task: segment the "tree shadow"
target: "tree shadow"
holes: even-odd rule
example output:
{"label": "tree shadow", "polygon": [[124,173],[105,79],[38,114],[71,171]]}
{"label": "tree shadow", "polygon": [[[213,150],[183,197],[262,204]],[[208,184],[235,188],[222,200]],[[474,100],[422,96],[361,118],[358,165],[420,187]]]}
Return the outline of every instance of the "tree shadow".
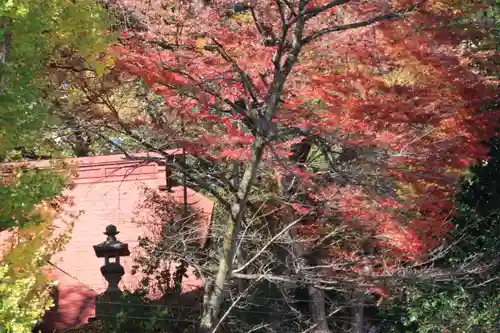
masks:
{"label": "tree shadow", "polygon": [[40,325],[34,328],[33,332],[51,333],[78,326],[87,322],[89,318],[94,315],[95,303],[95,292],[94,292],[83,286],[76,286],[65,287],[62,291],[59,287],[54,287],[51,294],[54,300],[54,306],[49,310],[45,314]]}

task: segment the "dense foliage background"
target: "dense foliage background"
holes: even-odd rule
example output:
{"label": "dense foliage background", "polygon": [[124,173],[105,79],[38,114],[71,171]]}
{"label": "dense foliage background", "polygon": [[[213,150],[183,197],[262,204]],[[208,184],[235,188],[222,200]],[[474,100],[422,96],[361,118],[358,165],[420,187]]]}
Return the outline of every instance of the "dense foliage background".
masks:
{"label": "dense foliage background", "polygon": [[[390,2],[326,1],[270,1],[239,3],[232,1],[173,1],[13,0],[0,3],[0,156],[5,177],[0,186],[0,230],[5,237],[0,268],[0,332],[29,333],[53,304],[50,292],[56,282],[47,280],[44,272],[53,254],[62,249],[70,236],[74,216],[68,218],[67,230],[55,237],[52,222],[72,200],[62,195],[73,170],[61,162],[43,171],[12,162],[118,153],[130,156],[139,151],[158,152],[178,183],[206,194],[217,203],[209,238],[201,248],[190,224],[197,216],[167,196],[146,192],[144,209],[150,209],[163,223],[156,237],[139,240],[144,253],[137,261],[137,270],[148,274],[140,290],[124,294],[122,311],[101,317],[102,322],[88,325],[109,332],[181,332],[200,327],[209,332],[368,332],[495,332],[500,330],[500,293],[498,243],[500,239],[500,141],[498,137],[499,1],[396,1]],[[206,288],[185,304],[172,306],[172,299],[182,300],[182,280],[187,264],[195,267]],[[190,156],[175,159],[165,151],[179,147]],[[157,303],[145,297],[152,287],[164,294]],[[172,260],[181,261],[174,274],[164,265]]]}

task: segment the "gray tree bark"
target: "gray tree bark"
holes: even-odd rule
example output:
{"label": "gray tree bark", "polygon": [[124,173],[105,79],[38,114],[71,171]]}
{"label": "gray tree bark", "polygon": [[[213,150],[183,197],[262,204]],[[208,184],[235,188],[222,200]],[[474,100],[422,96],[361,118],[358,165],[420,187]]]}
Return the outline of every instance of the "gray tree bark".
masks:
{"label": "gray tree bark", "polygon": [[363,333],[364,321],[364,290],[358,290],[354,292],[353,298],[352,317],[352,322],[351,327],[352,325],[351,333]]}
{"label": "gray tree bark", "polygon": [[12,21],[11,18],[3,16],[4,17],[0,17],[0,28],[5,29],[7,30],[1,35],[0,36],[0,62],[3,63],[7,62],[10,49],[11,41],[11,34],[8,30],[8,28]]}
{"label": "gray tree bark", "polygon": [[231,215],[228,221],[226,232],[224,236],[222,252],[220,256],[218,269],[214,280],[205,286],[205,292],[203,310],[200,327],[203,332],[210,332],[215,326],[220,313],[220,309],[225,297],[225,287],[231,275],[235,251],[237,237],[241,228],[242,220],[247,209],[248,198],[251,189],[255,181],[258,169],[264,149],[264,142],[262,138],[257,137],[252,148],[251,162],[245,170],[240,183],[237,196],[237,201],[231,206]]}
{"label": "gray tree bark", "polygon": [[325,310],[325,300],[324,291],[313,286],[308,286],[309,301],[310,300],[309,306],[311,314],[314,327],[312,332],[317,333],[332,333],[328,326],[327,320],[327,316]]}

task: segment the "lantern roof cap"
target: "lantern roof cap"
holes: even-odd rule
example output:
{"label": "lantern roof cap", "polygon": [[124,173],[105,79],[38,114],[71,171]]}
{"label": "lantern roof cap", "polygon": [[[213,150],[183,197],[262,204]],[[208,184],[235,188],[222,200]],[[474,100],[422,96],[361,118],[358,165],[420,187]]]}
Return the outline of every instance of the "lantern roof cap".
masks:
{"label": "lantern roof cap", "polygon": [[106,227],[104,234],[107,235],[107,240],[99,244],[93,246],[96,256],[99,258],[114,256],[129,256],[130,252],[128,248],[128,244],[121,242],[116,239],[116,235],[120,234],[115,225],[111,224]]}

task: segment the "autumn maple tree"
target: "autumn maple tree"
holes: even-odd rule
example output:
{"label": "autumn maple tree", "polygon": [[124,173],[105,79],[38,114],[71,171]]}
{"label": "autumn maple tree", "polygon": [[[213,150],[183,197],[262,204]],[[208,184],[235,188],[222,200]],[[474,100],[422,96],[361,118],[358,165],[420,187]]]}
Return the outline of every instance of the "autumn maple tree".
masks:
{"label": "autumn maple tree", "polygon": [[[353,321],[353,330],[361,333],[363,296],[367,291],[385,295],[392,283],[412,276],[401,267],[429,260],[429,251],[441,245],[451,226],[452,198],[460,174],[470,163],[486,156],[487,151],[480,143],[494,132],[495,113],[478,113],[479,107],[491,97],[489,83],[466,67],[466,58],[455,48],[461,36],[447,25],[462,5],[444,1],[387,1],[364,2],[344,0],[325,1],[289,0],[235,2],[231,1],[140,1],[118,0],[106,2],[126,15],[128,24],[118,41],[109,48],[116,61],[102,77],[103,83],[110,77],[125,81],[139,77],[163,102],[152,112],[126,114],[109,99],[109,90],[98,88],[87,94],[90,101],[103,107],[93,109],[86,117],[102,124],[106,129],[134,140],[147,150],[161,154],[170,166],[184,174],[189,184],[212,195],[229,213],[216,270],[205,286],[205,304],[200,327],[210,331],[216,327],[230,282],[236,280],[265,280],[275,283],[301,283],[308,287],[315,332],[329,332],[322,291],[343,284],[362,305]],[[271,219],[270,236],[264,235],[258,250],[237,254],[243,226],[256,210]],[[293,269],[261,268],[259,257],[272,248],[272,243],[285,236],[293,240],[288,247],[295,263]],[[172,159],[164,150],[168,147],[181,147],[211,172],[203,172],[181,159]],[[108,140],[130,158],[138,158],[114,141]],[[151,139],[151,133],[166,138],[166,145]],[[242,255],[244,259],[235,264],[236,255]]]}

